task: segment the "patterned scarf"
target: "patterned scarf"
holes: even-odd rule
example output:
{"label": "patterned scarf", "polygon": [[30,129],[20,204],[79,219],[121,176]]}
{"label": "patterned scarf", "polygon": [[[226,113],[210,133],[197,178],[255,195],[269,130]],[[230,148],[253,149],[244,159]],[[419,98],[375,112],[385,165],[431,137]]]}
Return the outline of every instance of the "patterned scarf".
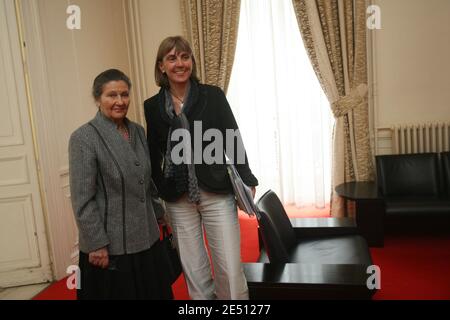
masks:
{"label": "patterned scarf", "polygon": [[180,163],[182,164],[174,164],[171,158],[171,153],[172,149],[178,142],[171,141],[171,136],[173,131],[180,128],[184,129],[190,132],[190,126],[186,114],[192,106],[190,85],[189,87],[187,99],[186,99],[180,114],[177,116],[174,110],[173,101],[169,90],[165,89],[165,109],[168,116],[171,121],[167,142],[167,148],[164,163],[164,178],[174,178],[177,193],[188,193],[188,198],[191,203],[200,204],[200,194],[197,177],[196,177],[193,152],[190,139],[184,139],[183,142],[189,142],[188,146],[191,150],[191,159],[190,164]]}

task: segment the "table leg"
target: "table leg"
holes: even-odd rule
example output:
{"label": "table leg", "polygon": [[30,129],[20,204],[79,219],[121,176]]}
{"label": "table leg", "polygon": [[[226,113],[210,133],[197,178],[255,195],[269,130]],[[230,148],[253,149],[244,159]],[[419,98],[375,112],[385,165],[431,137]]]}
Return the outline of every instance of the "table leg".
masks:
{"label": "table leg", "polygon": [[384,201],[380,200],[355,200],[356,212],[356,224],[362,235],[367,241],[369,246],[380,247],[384,247],[384,224],[385,208]]}

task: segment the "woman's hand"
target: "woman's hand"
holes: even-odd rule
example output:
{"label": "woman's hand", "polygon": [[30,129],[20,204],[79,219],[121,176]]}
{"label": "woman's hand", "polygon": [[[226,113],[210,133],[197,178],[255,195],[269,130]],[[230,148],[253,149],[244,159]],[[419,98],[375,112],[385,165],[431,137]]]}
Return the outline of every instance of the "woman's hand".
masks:
{"label": "woman's hand", "polygon": [[162,226],[167,226],[168,224],[167,220],[165,215],[161,216],[161,217],[157,219],[158,224]]}
{"label": "woman's hand", "polygon": [[89,253],[89,262],[93,265],[104,269],[108,268],[109,264],[109,256],[108,251],[106,247],[105,247]]}

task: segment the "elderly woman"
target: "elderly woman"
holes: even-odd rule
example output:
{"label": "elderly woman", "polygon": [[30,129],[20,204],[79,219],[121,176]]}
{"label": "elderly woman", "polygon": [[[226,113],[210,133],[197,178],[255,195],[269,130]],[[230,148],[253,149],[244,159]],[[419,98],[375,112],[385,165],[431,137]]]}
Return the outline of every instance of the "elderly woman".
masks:
{"label": "elderly woman", "polygon": [[160,262],[164,253],[160,245],[158,221],[164,214],[163,208],[156,197],[157,193],[151,177],[151,164],[149,158],[149,152],[143,127],[126,118],[129,105],[131,84],[129,78],[119,70],[111,69],[101,73],[94,80],[92,92],[98,108],[96,117],[79,128],[71,135],[69,144],[70,182],[72,205],[79,231],[81,286],[77,293],[79,299],[172,299],[172,293],[166,269]]}
{"label": "elderly woman", "polygon": [[[160,45],[155,63],[155,75],[157,84],[161,87],[159,93],[144,102],[152,167],[152,174],[161,196],[166,202],[166,206],[177,243],[189,292],[192,299],[248,299],[248,289],[241,261],[240,248],[240,231],[236,203],[225,162],[224,147],[231,145],[234,149],[233,154],[241,157],[242,162],[237,161],[236,167],[243,181],[252,188],[254,194],[258,182],[250,169],[243,145],[229,138],[227,132],[235,132],[238,127],[224,93],[220,88],[199,83],[196,74],[195,60],[190,45],[184,38],[178,36],[166,38]],[[192,138],[183,140],[192,151],[185,148],[184,155],[204,155],[203,159],[189,159],[181,163],[176,158],[179,147],[178,142],[173,138],[180,129]],[[223,141],[222,146],[216,142],[217,149],[212,159],[206,159],[211,149],[208,142],[203,139],[210,131],[222,135],[213,142]],[[214,271],[214,278],[204,241],[203,229],[206,233]]]}

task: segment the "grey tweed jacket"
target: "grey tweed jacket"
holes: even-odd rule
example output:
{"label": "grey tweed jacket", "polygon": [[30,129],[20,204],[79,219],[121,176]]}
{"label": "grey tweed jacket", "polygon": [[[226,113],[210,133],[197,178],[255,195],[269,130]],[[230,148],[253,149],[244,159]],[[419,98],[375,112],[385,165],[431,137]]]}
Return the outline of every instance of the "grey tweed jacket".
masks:
{"label": "grey tweed jacket", "polygon": [[126,119],[130,134],[131,142],[126,141],[117,130],[115,124],[99,111],[94,119],[79,128],[71,135],[69,144],[70,185],[72,205],[79,231],[79,247],[82,252],[88,253],[108,245],[109,254],[116,255],[135,253],[145,250],[151,247],[159,237],[157,218],[164,214],[162,203],[157,197],[157,190],[151,178],[151,167],[148,148],[143,127]]}

